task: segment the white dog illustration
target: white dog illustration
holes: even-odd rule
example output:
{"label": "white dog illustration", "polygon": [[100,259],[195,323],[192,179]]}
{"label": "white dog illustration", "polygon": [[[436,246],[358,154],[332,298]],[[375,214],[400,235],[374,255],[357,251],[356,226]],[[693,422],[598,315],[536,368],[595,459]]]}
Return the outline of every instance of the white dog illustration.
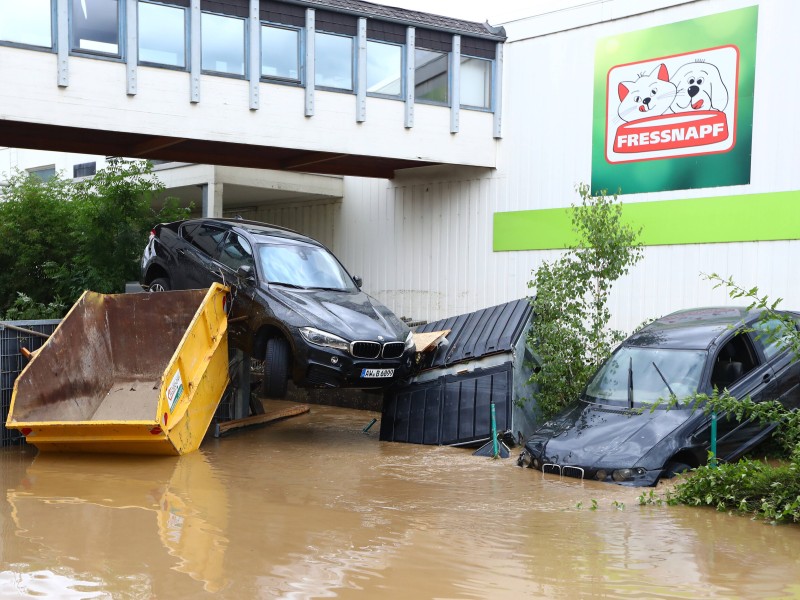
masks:
{"label": "white dog illustration", "polygon": [[623,121],[629,122],[648,117],[662,115],[668,111],[676,96],[677,88],[670,80],[666,65],[662,63],[648,75],[640,74],[636,81],[623,81],[618,84],[618,92],[620,103],[617,113]]}
{"label": "white dog illustration", "polygon": [[677,94],[671,110],[676,113],[700,110],[711,110],[724,111],[728,103],[728,91],[722,79],[718,68],[713,64],[701,61],[696,61],[682,66],[675,72],[671,80],[677,89]]}

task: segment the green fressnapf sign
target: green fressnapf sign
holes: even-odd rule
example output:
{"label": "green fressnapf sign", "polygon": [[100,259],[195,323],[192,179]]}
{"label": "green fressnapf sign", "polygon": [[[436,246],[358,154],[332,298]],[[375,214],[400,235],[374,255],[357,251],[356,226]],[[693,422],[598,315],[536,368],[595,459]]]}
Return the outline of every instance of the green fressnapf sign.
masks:
{"label": "green fressnapf sign", "polygon": [[746,8],[601,39],[596,46],[592,143],[592,189],[625,194],[746,184],[750,182],[754,86],[758,6]]}

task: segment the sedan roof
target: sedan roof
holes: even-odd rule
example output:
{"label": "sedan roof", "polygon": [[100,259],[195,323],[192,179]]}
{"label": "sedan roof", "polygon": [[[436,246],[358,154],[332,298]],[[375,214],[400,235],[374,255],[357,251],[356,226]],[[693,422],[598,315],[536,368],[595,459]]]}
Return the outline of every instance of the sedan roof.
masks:
{"label": "sedan roof", "polygon": [[760,313],[740,307],[708,307],[679,311],[658,319],[630,337],[625,341],[625,345],[649,347],[693,349],[707,349],[728,331],[743,323],[755,320]]}

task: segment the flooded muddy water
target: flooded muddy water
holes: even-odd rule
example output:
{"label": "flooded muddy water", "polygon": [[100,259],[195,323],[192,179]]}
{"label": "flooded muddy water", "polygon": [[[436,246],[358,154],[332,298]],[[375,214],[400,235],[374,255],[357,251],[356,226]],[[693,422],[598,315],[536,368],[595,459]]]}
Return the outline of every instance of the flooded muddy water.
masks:
{"label": "flooded muddy water", "polygon": [[4,495],[0,508],[0,598],[35,597],[80,598],[379,598],[383,599],[466,598],[800,598],[800,526],[776,527],[711,510],[637,505],[641,490],[558,478],[515,467],[514,461],[474,457],[467,450],[379,442],[375,425],[367,436],[361,430],[376,413],[312,405],[311,413],[255,429],[243,430],[221,440],[207,439],[198,452],[178,458],[45,455],[15,448],[0,450],[0,478]]}

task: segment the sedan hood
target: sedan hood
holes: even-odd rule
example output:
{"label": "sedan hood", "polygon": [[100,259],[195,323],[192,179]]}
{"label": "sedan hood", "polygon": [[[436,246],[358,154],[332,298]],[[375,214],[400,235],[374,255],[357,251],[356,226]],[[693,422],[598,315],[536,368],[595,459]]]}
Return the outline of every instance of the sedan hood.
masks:
{"label": "sedan hood", "polygon": [[320,290],[298,290],[275,285],[269,287],[269,295],[300,318],[290,319],[299,326],[312,326],[339,336],[349,341],[376,341],[380,335],[387,341],[404,341],[410,330],[389,309],[363,291],[355,292]]}
{"label": "sedan hood", "polygon": [[669,434],[686,421],[691,411],[674,409],[651,411],[647,409],[641,412],[618,406],[591,404],[582,401],[537,430],[526,443],[527,450],[543,463],[577,466],[587,469],[604,468],[631,468],[655,446]]}

